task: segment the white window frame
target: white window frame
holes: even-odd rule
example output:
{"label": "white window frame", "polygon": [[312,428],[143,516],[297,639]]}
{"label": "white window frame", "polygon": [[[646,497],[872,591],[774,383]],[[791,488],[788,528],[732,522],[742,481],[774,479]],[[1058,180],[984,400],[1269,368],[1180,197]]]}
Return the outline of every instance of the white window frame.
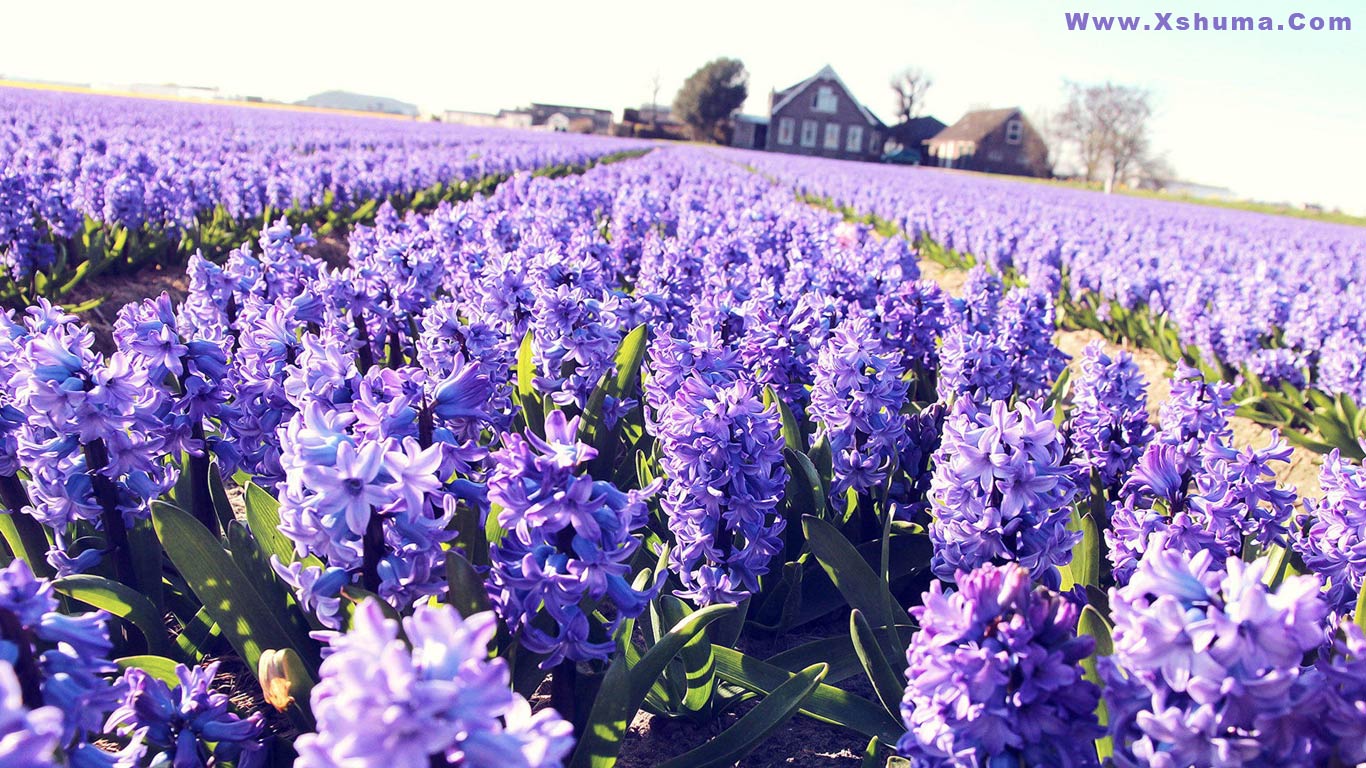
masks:
{"label": "white window frame", "polygon": [[863,126],[857,125],[850,125],[846,133],[845,151],[850,152],[863,152]]}
{"label": "white window frame", "polygon": [[1017,118],[1007,121],[1005,139],[1007,144],[1018,145],[1022,142],[1023,136],[1023,121]]}
{"label": "white window frame", "polygon": [[778,121],[777,143],[781,145],[791,145],[794,139],[796,124],[795,118],[789,117],[780,117]]}
{"label": "white window frame", "polygon": [[841,127],[839,123],[825,123],[823,134],[823,148],[827,150],[840,150],[840,141]]}
{"label": "white window frame", "polygon": [[818,123],[813,120],[809,120],[803,119],[801,125],[800,146],[807,148],[815,148],[817,145],[818,131]]}
{"label": "white window frame", "polygon": [[817,90],[813,98],[812,107],[813,111],[829,114],[835,114],[838,110],[838,104],[839,98],[832,86],[818,86]]}

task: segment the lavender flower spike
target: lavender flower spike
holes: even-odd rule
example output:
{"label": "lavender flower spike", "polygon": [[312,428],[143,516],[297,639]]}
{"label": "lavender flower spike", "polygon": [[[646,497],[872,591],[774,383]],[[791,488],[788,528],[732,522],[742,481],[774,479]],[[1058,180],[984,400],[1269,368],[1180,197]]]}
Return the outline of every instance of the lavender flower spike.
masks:
{"label": "lavender flower spike", "polygon": [[1127,586],[1110,590],[1115,654],[1100,661],[1115,751],[1114,763],[1122,768],[1182,768],[1192,766],[1315,765],[1312,730],[1301,727],[1304,702],[1312,687],[1301,681],[1303,656],[1323,644],[1327,604],[1320,597],[1317,576],[1289,577],[1273,592],[1262,582],[1267,560],[1248,563],[1232,558],[1223,572],[1211,551],[1202,550],[1192,555],[1166,546],[1161,534],[1154,536]]}
{"label": "lavender flower spike", "polygon": [[1058,594],[1043,587],[1032,587],[1028,570],[1012,562],[1003,566],[988,565],[957,575],[958,592],[943,592],[942,582],[933,582],[921,605],[910,611],[921,627],[908,650],[907,688],[901,711],[908,730],[898,743],[898,751],[923,768],[977,768],[981,766],[1099,766],[1093,740],[1103,734],[1094,712],[1101,694],[1095,685],[1083,678],[1080,661],[1092,654],[1094,639],[1076,633],[1081,604],[1076,594]]}
{"label": "lavender flower spike", "polygon": [[572,726],[551,709],[533,713],[525,700],[510,689],[510,672],[503,658],[488,659],[488,645],[497,632],[497,618],[487,611],[464,619],[449,605],[420,604],[414,615],[402,621],[407,642],[399,638],[399,623],[385,618],[378,601],[372,598],[359,605],[350,631],[330,638],[331,652],[321,666],[321,679],[310,695],[318,731],[298,737],[296,768],[429,768],[435,764],[468,768],[559,768],[573,744]]}
{"label": "lavender flower spike", "polygon": [[1077,493],[1073,467],[1065,461],[1063,440],[1053,421],[1051,409],[1041,410],[1036,402],[1019,403],[1012,409],[1003,401],[995,401],[983,409],[966,396],[957,400],[946,422],[930,488],[931,509],[934,519],[928,532],[934,547],[933,572],[942,579],[951,580],[956,572],[970,570],[986,563],[1019,562],[1028,569],[1032,577],[1056,588],[1060,582],[1058,567],[1071,561],[1071,548],[1081,534],[1066,530],[1070,504]]}

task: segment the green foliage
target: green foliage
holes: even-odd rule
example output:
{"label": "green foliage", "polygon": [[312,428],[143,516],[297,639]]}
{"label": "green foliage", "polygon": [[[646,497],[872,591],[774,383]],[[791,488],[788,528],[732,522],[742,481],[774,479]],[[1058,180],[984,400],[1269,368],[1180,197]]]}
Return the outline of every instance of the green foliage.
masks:
{"label": "green foliage", "polygon": [[748,96],[748,74],[741,60],[723,57],[710,61],[689,76],[673,101],[672,114],[691,128],[694,139],[702,141],[720,141],[719,128],[728,117],[742,106]]}
{"label": "green foliage", "polygon": [[[297,631],[258,591],[247,576],[214,536],[189,514],[170,504],[154,501],[152,511],[153,523],[164,548],[174,564],[202,605],[207,616],[212,618],[249,668],[256,670],[263,650],[293,648],[303,659],[318,658],[316,642]],[[316,665],[310,671],[316,675]]]}
{"label": "green foliage", "polygon": [[[1078,634],[1092,636],[1096,642],[1095,652],[1082,662],[1085,678],[1103,689],[1104,683],[1099,674],[1097,666],[1097,658],[1113,654],[1112,627],[1108,620],[1092,605],[1087,605],[1082,610],[1078,625]],[[1113,752],[1110,736],[1104,736],[1096,741],[1097,750],[1102,760]],[[1108,708],[1103,698],[1097,704],[1096,712],[1098,719],[1102,726],[1109,722]]]}
{"label": "green foliage", "polygon": [[608,397],[619,400],[629,396],[636,390],[649,336],[648,325],[640,325],[627,334],[619,344],[615,357],[615,364],[612,370],[604,374],[586,402],[579,433],[579,439],[597,449],[598,454],[589,465],[590,473],[597,477],[607,477],[614,465],[618,442],[615,434],[607,430],[604,411]]}
{"label": "green foliage", "polygon": [[904,659],[906,649],[896,631],[897,621],[908,621],[886,584],[858,553],[851,543],[830,524],[808,515],[801,520],[808,543],[821,566],[850,606],[866,615],[879,629],[878,646],[888,664]]}
{"label": "green foliage", "polygon": [[619,653],[608,670],[570,763],[570,768],[608,768],[615,764],[627,727],[649,692],[663,674],[666,667],[682,650],[686,644],[709,624],[736,609],[731,605],[713,605],[690,614],[666,633],[632,665],[631,654]]}
{"label": "green foliage", "polygon": [[899,709],[899,705],[906,686],[903,677],[895,672],[888,660],[883,654],[877,638],[861,611],[854,609],[850,617],[850,630],[856,654],[878,698],[889,713],[895,716]]}
{"label": "green foliage", "polygon": [[142,636],[146,650],[154,654],[164,654],[170,651],[162,618],[155,605],[145,596],[131,587],[100,576],[84,574],[77,574],[64,577],[53,582],[55,591],[97,609],[101,609],[131,624]]}
{"label": "green foliage", "polygon": [[745,756],[793,716],[821,683],[829,669],[825,664],[816,664],[805,669],[779,686],[758,705],[723,733],[693,750],[661,764],[661,768],[719,768],[732,765]]}
{"label": "green foliage", "polygon": [[[838,688],[822,683],[810,698],[803,703],[801,713],[817,720],[846,727],[865,736],[880,738],[894,743],[905,730],[900,721],[888,714],[883,707]],[[770,693],[794,677],[793,672],[729,648],[717,646],[713,650],[717,661],[717,677],[758,694]]]}

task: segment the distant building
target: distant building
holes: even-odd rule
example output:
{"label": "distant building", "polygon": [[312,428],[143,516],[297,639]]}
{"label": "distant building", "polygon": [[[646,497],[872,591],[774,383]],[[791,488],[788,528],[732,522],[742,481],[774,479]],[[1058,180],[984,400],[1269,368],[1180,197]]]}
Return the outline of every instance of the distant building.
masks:
{"label": "distant building", "polygon": [[898,124],[888,129],[888,136],[884,148],[887,154],[905,158],[915,155],[919,164],[925,164],[926,152],[925,143],[947,127],[944,123],[931,116],[923,116],[914,118]]}
{"label": "distant building", "polygon": [[139,95],[181,99],[215,100],[221,97],[219,88],[203,86],[188,86],[171,83],[161,84],[133,83],[127,87],[127,92]]}
{"label": "distant building", "polygon": [[733,124],[731,140],[731,146],[750,149],[765,149],[767,141],[770,119],[766,117],[745,115],[735,115],[732,120]]}
{"label": "distant building", "polygon": [[1018,108],[972,111],[925,142],[929,152],[928,165],[992,173],[1040,177],[1051,176],[1051,169],[1046,144]]}
{"label": "distant building", "polygon": [[446,110],[441,117],[441,122],[480,127],[492,127],[498,125],[498,116],[494,114],[460,110]]}
{"label": "distant building", "polygon": [[626,108],[622,110],[622,118],[613,128],[613,135],[627,137],[681,140],[687,137],[686,126],[674,119],[668,106],[645,104],[638,108]]}
{"label": "distant building", "polygon": [[533,103],[529,109],[532,127],[544,127],[554,131],[605,134],[611,133],[613,116],[611,111],[593,108]]}
{"label": "distant building", "polygon": [[499,127],[523,129],[530,129],[533,125],[533,117],[531,112],[527,110],[511,110],[501,109],[496,116],[496,123]]}
{"label": "distant building", "polygon": [[763,146],[770,151],[845,159],[876,160],[881,159],[887,128],[874,114],[858,101],[831,67],[827,65],[810,78],[781,91],[774,91],[770,97],[770,117]]}

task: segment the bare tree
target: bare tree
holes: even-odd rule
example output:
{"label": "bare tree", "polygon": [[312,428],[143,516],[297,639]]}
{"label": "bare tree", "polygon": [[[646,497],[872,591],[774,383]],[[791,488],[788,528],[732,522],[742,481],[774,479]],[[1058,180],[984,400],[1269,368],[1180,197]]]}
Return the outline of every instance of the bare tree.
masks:
{"label": "bare tree", "polygon": [[1145,188],[1156,189],[1163,189],[1177,179],[1174,169],[1165,154],[1159,155],[1150,153],[1140,160],[1136,169],[1136,175],[1140,184]]}
{"label": "bare tree", "polygon": [[1068,99],[1064,107],[1055,117],[1054,130],[1057,137],[1076,152],[1078,162],[1088,182],[1103,178],[1107,193],[1132,170],[1142,165],[1150,153],[1148,124],[1153,114],[1150,92],[1140,88],[1109,83],[1085,85],[1067,82]]}
{"label": "bare tree", "polygon": [[651,81],[652,90],[651,105],[651,129],[657,128],[658,122],[658,95],[661,87],[659,74],[657,70]]}
{"label": "bare tree", "polygon": [[904,122],[922,114],[926,92],[934,82],[925,72],[917,68],[907,68],[892,77],[890,85],[896,99],[896,114],[900,121]]}

